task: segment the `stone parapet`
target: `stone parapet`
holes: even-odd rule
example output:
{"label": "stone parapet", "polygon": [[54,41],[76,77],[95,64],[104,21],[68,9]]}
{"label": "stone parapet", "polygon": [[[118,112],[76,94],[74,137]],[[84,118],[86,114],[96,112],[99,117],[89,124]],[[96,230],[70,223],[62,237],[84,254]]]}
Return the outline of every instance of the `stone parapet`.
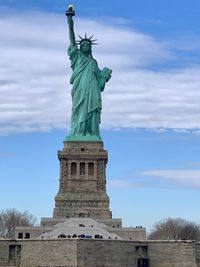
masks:
{"label": "stone parapet", "polygon": [[113,227],[108,229],[109,232],[113,232],[120,236],[121,237],[126,240],[142,241],[146,240],[146,228],[138,228],[134,227],[126,228],[115,228]]}

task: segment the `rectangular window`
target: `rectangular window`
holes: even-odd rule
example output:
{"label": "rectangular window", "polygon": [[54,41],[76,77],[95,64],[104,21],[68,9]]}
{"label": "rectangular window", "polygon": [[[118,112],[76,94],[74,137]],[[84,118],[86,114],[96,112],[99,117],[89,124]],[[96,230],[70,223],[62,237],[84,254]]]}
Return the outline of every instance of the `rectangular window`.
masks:
{"label": "rectangular window", "polygon": [[71,175],[76,175],[77,173],[77,166],[76,162],[72,162],[71,165]]}
{"label": "rectangular window", "polygon": [[25,239],[30,239],[30,233],[25,233]]}
{"label": "rectangular window", "polygon": [[88,168],[88,174],[92,176],[94,175],[94,163],[90,162],[89,161]]}
{"label": "rectangular window", "polygon": [[18,233],[18,239],[23,239],[23,233]]}

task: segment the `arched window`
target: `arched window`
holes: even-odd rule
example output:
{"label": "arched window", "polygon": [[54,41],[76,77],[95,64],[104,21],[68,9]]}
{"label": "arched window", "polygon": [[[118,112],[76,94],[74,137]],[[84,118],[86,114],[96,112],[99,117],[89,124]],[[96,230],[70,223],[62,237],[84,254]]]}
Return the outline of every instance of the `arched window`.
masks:
{"label": "arched window", "polygon": [[71,175],[76,175],[77,173],[77,166],[76,162],[72,162],[71,165]]}
{"label": "arched window", "polygon": [[94,175],[94,163],[93,162],[89,162],[88,167],[88,174],[90,175]]}
{"label": "arched window", "polygon": [[85,164],[86,163],[82,162],[80,164],[80,175],[85,175]]}

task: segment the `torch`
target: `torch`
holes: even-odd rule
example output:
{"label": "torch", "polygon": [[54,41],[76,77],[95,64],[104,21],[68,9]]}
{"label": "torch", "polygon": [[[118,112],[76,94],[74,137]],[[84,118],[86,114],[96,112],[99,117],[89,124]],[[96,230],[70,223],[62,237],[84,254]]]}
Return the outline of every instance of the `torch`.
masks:
{"label": "torch", "polygon": [[71,3],[69,6],[68,4],[68,9],[65,14],[67,15],[65,16],[74,16],[75,15],[75,11],[73,10],[73,6]]}

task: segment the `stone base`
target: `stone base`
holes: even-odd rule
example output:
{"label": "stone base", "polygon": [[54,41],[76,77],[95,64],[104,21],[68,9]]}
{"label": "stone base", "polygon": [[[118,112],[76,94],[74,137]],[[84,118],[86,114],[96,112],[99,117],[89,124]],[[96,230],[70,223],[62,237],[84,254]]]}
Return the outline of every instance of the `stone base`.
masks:
{"label": "stone base", "polygon": [[106,192],[106,165],[108,156],[106,151],[103,147],[103,142],[99,141],[98,142],[92,141],[65,141],[63,150],[58,152],[58,157],[60,161],[60,184],[59,191],[55,199],[55,206],[53,216],[55,218],[75,218],[79,217],[92,218],[96,220],[108,220],[113,217],[109,208],[109,198]]}
{"label": "stone base", "polygon": [[106,239],[72,238],[55,238],[53,239],[12,240],[0,239],[0,266],[8,267],[36,267],[40,266],[45,267],[51,266],[74,267],[129,267],[147,266],[156,267],[200,267],[200,243],[189,241],[134,241]]}

